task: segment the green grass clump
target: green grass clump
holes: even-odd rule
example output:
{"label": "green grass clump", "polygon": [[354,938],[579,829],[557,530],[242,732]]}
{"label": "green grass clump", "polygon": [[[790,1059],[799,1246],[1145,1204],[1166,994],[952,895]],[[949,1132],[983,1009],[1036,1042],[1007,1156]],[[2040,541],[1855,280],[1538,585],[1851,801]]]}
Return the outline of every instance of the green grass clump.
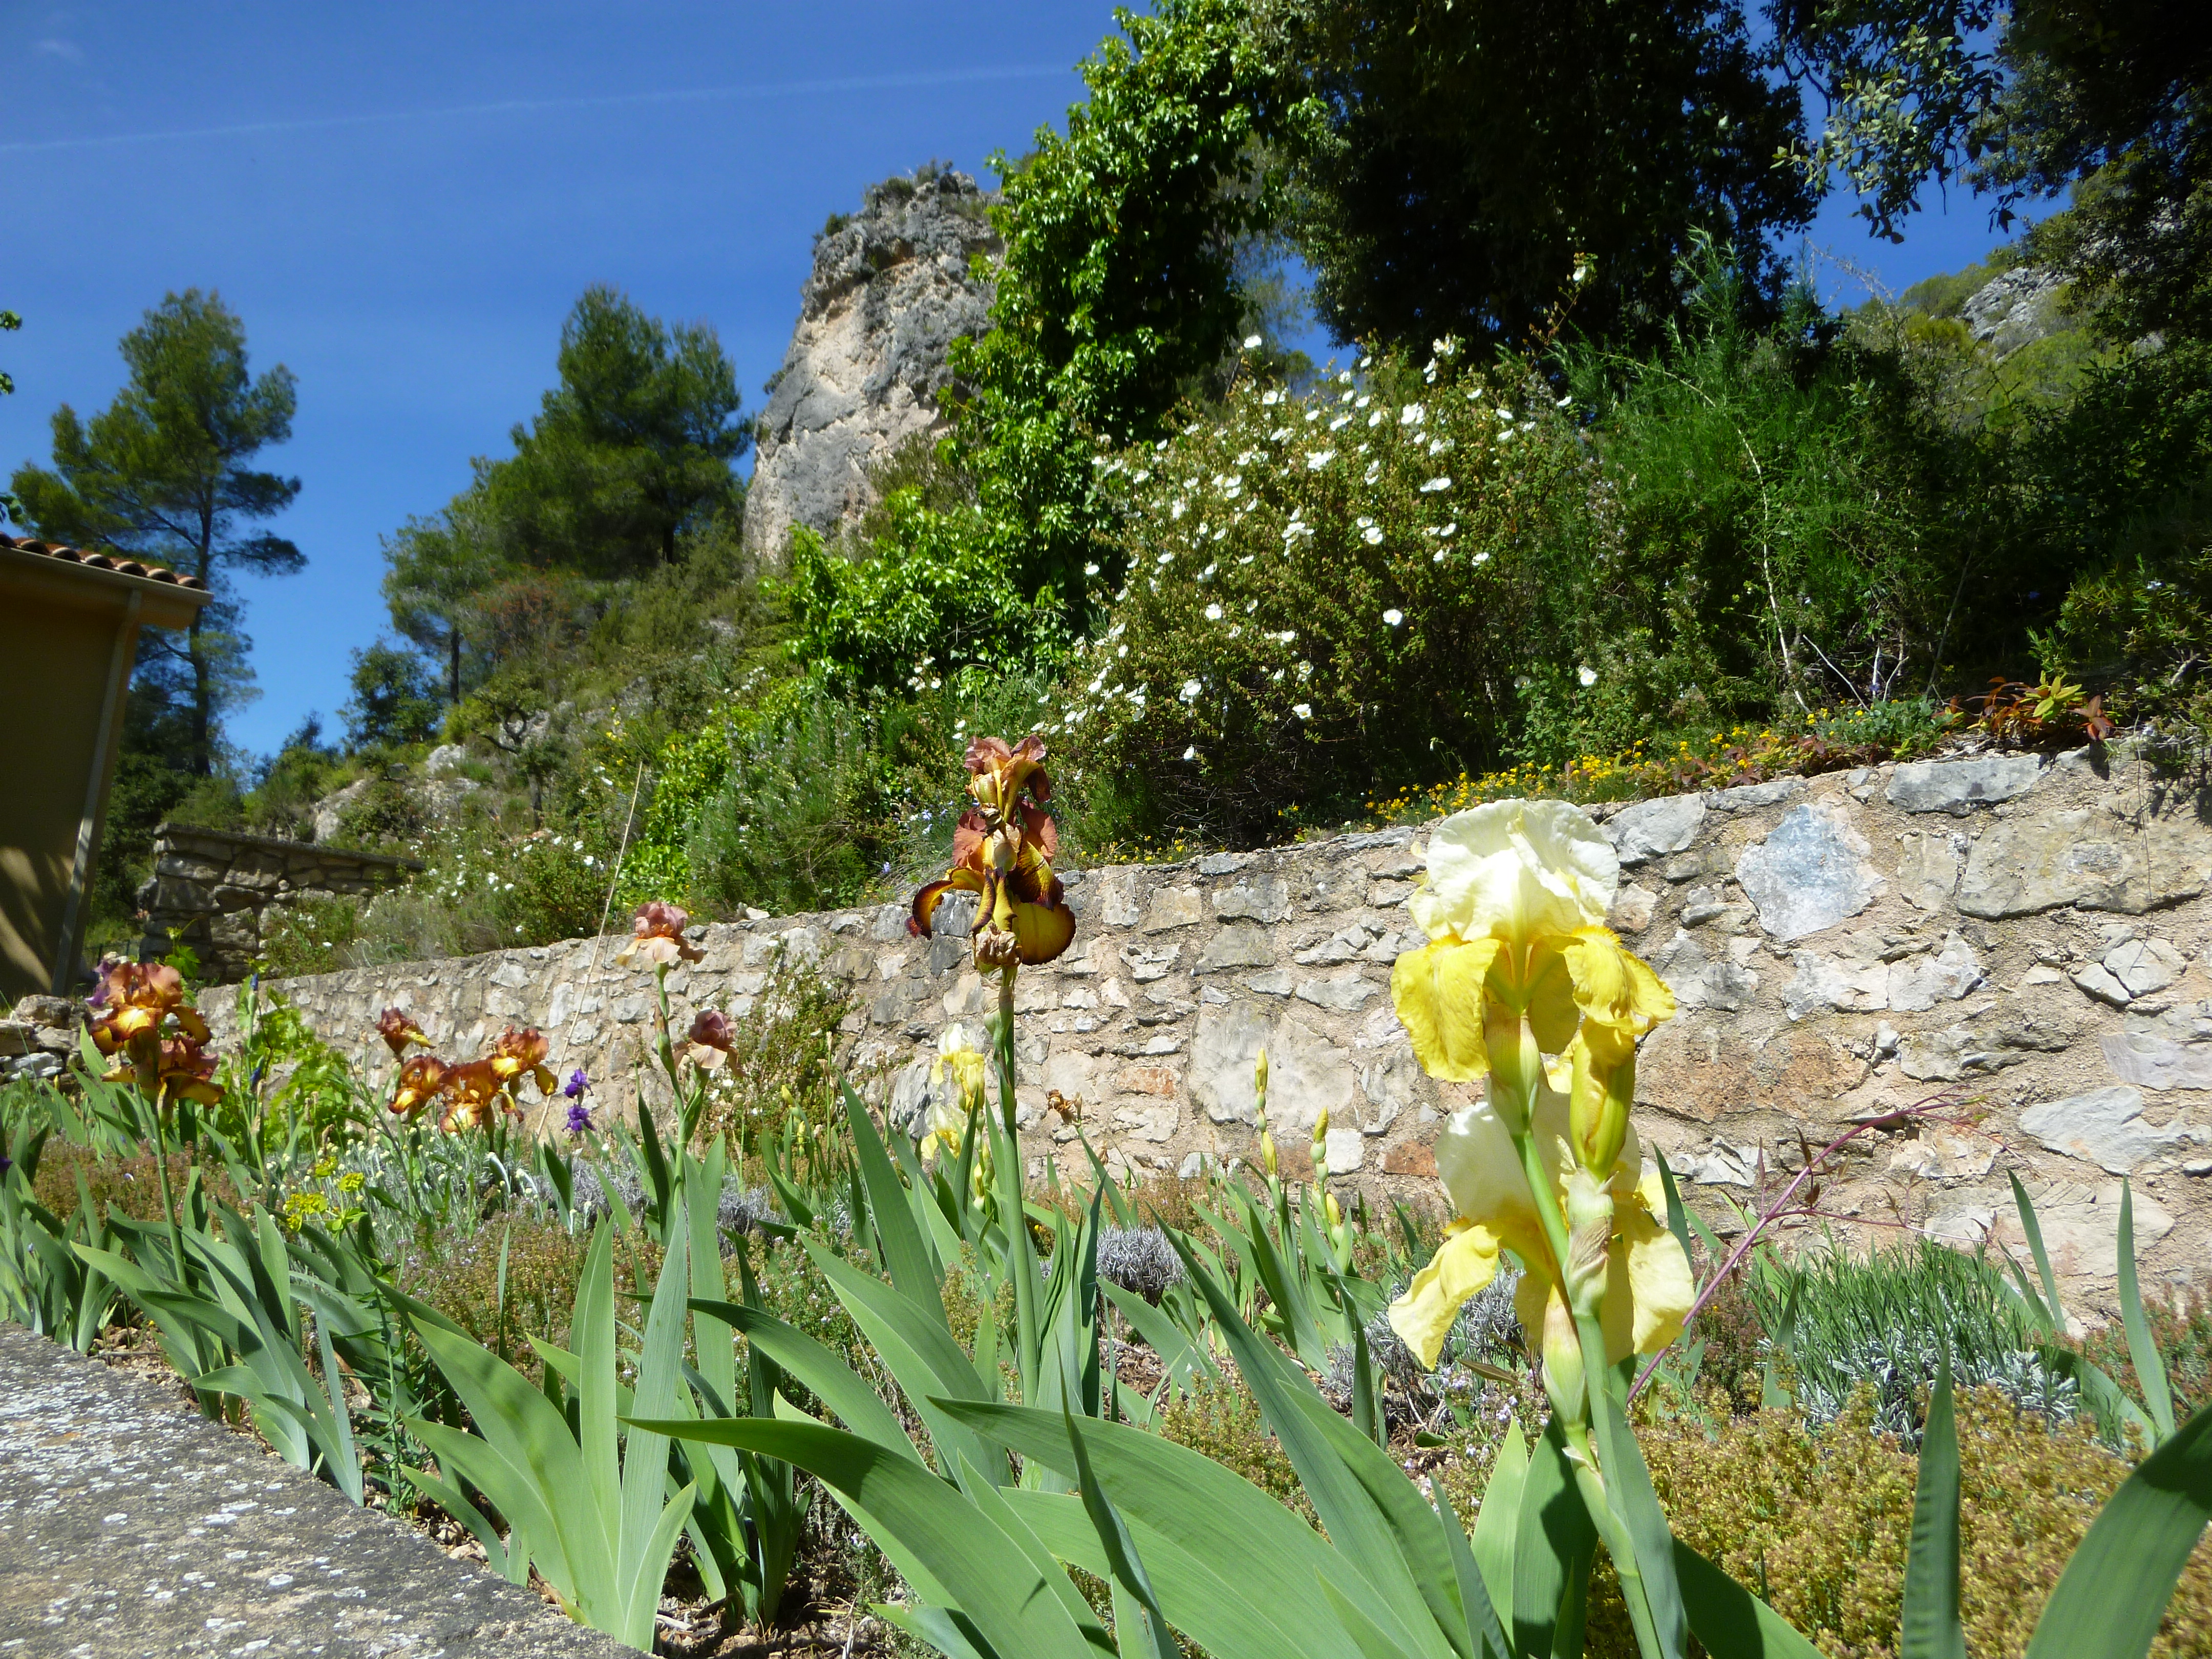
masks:
{"label": "green grass clump", "polygon": [[2075,1391],[2044,1367],[2033,1351],[2037,1332],[2000,1269],[1988,1260],[1924,1238],[1859,1259],[1838,1249],[1805,1256],[1794,1264],[1763,1256],[1746,1279],[1745,1294],[1774,1349],[1786,1358],[1798,1406],[1815,1426],[1836,1419],[1862,1389],[1871,1392],[1875,1421],[1883,1432],[1916,1436],[1924,1397],[1947,1346],[1960,1388],[1992,1387],[2015,1401],[2063,1418],[2073,1414]]}

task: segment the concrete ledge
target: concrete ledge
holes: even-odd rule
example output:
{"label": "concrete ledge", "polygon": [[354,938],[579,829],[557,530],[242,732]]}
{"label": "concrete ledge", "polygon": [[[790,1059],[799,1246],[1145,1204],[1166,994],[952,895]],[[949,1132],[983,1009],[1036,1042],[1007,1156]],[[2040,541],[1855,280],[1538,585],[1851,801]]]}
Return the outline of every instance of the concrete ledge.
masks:
{"label": "concrete ledge", "polygon": [[337,1659],[404,1655],[407,1659],[606,1659],[635,1651],[568,1620],[539,1597],[469,1563],[456,1561],[397,1521],[351,1505],[336,1491],[168,1399],[154,1388],[13,1325],[0,1322],[0,1657],[318,1654]]}

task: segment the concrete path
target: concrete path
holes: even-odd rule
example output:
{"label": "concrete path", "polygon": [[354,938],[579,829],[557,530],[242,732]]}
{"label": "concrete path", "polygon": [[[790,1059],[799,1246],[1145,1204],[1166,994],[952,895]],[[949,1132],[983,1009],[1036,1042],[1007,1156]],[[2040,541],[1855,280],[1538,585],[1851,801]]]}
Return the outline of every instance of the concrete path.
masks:
{"label": "concrete path", "polygon": [[472,1564],[456,1561],[396,1521],[354,1507],[337,1492],[136,1380],[15,1326],[0,1322],[0,1659],[125,1659],[125,1656],[329,1656],[331,1659],[612,1659],[635,1651],[569,1621],[538,1597]]}

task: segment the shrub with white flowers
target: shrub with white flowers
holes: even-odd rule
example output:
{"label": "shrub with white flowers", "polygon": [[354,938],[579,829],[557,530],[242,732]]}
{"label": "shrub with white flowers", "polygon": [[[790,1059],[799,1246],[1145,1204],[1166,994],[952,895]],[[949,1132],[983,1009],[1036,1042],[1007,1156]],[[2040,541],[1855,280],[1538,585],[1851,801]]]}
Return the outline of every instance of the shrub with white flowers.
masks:
{"label": "shrub with white flowers", "polygon": [[1082,772],[1099,770],[1148,790],[1158,817],[1238,843],[1280,834],[1286,811],[1316,820],[1356,812],[1375,781],[1441,776],[1493,759],[1515,722],[1516,679],[1540,643],[1550,561],[1571,557],[1593,471],[1585,446],[1549,389],[1514,365],[1478,369],[1449,343],[1427,364],[1370,358],[1300,396],[1251,381],[1232,392],[1218,421],[1194,422],[1160,449],[1103,458],[1099,473],[1120,487],[1127,578],[1100,629],[1074,653],[1071,693],[1054,741]]}

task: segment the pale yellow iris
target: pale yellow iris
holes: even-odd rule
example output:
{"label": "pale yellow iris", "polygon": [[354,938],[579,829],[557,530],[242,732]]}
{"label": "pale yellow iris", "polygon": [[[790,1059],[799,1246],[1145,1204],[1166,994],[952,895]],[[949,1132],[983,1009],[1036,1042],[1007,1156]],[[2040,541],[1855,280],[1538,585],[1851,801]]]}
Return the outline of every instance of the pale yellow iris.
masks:
{"label": "pale yellow iris", "polygon": [[1680,1244],[1655,1218],[1656,1189],[1638,1180],[1638,1149],[1628,1124],[1638,1040],[1676,1011],[1669,989],[1603,925],[1618,884],[1618,856],[1589,816],[1565,802],[1508,800],[1455,815],[1431,832],[1426,879],[1408,906],[1430,942],[1398,957],[1391,984],[1397,1011],[1424,1069],[1443,1081],[1474,1082],[1492,1073],[1492,1100],[1455,1114],[1437,1146],[1437,1165],[1455,1213],[1449,1237],[1391,1311],[1393,1328],[1431,1365],[1461,1305],[1494,1278],[1501,1251],[1509,1248],[1529,1267],[1516,1299],[1530,1334],[1572,1331],[1561,1276],[1513,1136],[1523,1109],[1564,1211],[1571,1181],[1611,1192],[1613,1216],[1601,1318],[1610,1358],[1656,1351],[1679,1334],[1693,1289]]}
{"label": "pale yellow iris", "polygon": [[933,1160],[939,1149],[956,1152],[965,1136],[972,1113],[985,1099],[986,1059],[972,1044],[964,1028],[956,1021],[943,1032],[931,1075],[932,1085],[927,1127],[919,1146],[924,1160]]}
{"label": "pale yellow iris", "polygon": [[[1438,1172],[1456,1213],[1451,1235],[1389,1310],[1390,1324],[1427,1366],[1433,1366],[1446,1335],[1463,1304],[1490,1284],[1508,1247],[1528,1266],[1516,1292],[1516,1311],[1534,1341],[1556,1324],[1571,1328],[1559,1269],[1548,1246],[1526,1175],[1506,1127],[1486,1103],[1452,1115],[1436,1147]],[[1632,1352],[1654,1353],[1679,1335],[1695,1295],[1690,1267],[1679,1243],[1656,1216],[1663,1203],[1656,1175],[1638,1181],[1640,1152],[1632,1132],[1627,1135],[1607,1183],[1613,1202],[1613,1224],[1601,1319],[1610,1364]],[[1577,1164],[1567,1146],[1567,1102],[1547,1086],[1541,1090],[1531,1125],[1563,1204]]]}

